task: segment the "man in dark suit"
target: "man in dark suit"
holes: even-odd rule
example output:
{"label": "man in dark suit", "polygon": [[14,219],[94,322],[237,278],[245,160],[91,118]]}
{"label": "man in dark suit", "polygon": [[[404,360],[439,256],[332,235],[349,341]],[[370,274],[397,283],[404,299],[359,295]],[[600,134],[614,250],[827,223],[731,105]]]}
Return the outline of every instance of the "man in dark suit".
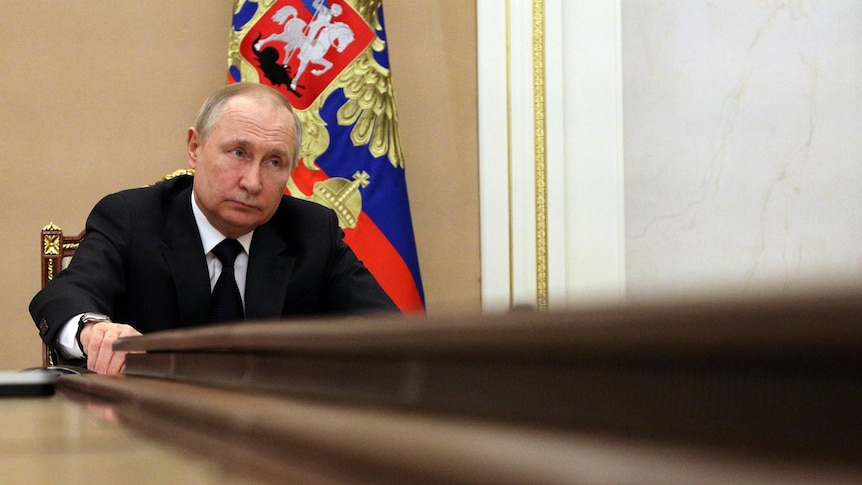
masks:
{"label": "man in dark suit", "polygon": [[[215,92],[204,104],[195,126],[188,130],[188,159],[195,176],[181,176],[144,188],[128,190],[107,196],[98,203],[88,218],[85,237],[70,265],[33,298],[29,309],[45,343],[65,359],[86,358],[88,368],[99,373],[116,373],[122,370],[126,354],[112,350],[115,339],[154,331],[214,323],[226,317],[213,315],[222,272],[236,296],[236,320],[366,312],[397,312],[397,308],[343,240],[334,212],[317,204],[283,195],[289,174],[298,162],[301,137],[300,122],[281,93],[262,85],[238,83]],[[217,247],[225,239],[237,248],[234,265],[221,262]]]}

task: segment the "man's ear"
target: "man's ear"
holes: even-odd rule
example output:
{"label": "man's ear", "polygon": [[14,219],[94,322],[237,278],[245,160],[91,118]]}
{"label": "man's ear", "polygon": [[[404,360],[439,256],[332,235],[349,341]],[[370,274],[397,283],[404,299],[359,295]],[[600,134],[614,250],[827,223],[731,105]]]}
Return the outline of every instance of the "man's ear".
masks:
{"label": "man's ear", "polygon": [[188,128],[187,141],[187,152],[189,167],[193,169],[196,168],[198,152],[201,146],[200,136],[196,129],[193,127]]}

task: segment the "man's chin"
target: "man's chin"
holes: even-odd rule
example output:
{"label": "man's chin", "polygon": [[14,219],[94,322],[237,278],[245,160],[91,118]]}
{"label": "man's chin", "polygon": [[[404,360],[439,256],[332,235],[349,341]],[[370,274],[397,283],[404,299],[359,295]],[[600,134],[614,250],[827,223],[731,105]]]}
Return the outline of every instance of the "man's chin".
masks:
{"label": "man's chin", "polygon": [[225,227],[223,231],[226,235],[234,238],[249,233],[257,227],[265,222],[265,220],[261,218],[259,213],[254,217],[249,217],[249,214],[245,213],[233,213],[228,215],[223,220]]}

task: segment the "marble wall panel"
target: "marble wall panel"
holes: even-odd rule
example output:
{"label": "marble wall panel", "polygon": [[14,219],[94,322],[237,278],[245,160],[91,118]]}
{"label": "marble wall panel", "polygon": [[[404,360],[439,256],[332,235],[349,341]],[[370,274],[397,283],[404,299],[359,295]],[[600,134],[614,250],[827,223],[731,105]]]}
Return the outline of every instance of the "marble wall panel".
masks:
{"label": "marble wall panel", "polygon": [[626,268],[627,294],[635,298],[659,291],[672,292],[720,289],[732,293],[751,293],[763,289],[794,290],[812,285],[862,280],[862,94],[862,4],[859,0],[759,1],[626,0],[622,2],[622,43],[625,171]]}

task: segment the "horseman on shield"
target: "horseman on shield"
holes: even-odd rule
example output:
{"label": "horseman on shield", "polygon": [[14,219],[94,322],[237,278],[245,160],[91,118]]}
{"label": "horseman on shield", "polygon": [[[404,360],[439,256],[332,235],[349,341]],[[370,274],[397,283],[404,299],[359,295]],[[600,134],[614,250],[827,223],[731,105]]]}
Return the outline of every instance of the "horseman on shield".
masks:
{"label": "horseman on shield", "polygon": [[313,75],[318,76],[328,71],[334,65],[324,57],[333,45],[338,52],[342,52],[354,39],[354,33],[348,25],[342,22],[332,22],[333,18],[342,14],[342,7],[336,3],[329,8],[323,0],[314,0],[312,6],[316,9],[309,23],[299,17],[296,7],[290,6],[281,7],[271,18],[284,27],[281,33],[273,34],[255,43],[255,49],[259,50],[265,45],[272,42],[284,42],[284,60],[283,64],[285,69],[295,54],[300,62],[289,89],[296,91],[299,79],[303,75],[309,64],[317,65],[322,67],[310,71]]}

